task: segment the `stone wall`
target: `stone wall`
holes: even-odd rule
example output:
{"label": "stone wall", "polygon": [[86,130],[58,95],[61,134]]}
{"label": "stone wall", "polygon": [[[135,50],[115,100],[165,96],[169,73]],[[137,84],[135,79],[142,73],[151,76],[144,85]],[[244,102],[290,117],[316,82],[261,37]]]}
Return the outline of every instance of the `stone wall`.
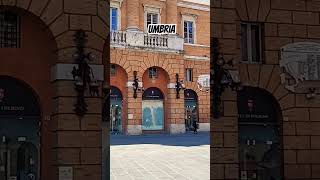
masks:
{"label": "stone wall", "polygon": [[[320,178],[319,173],[319,165],[320,160],[316,154],[319,154],[319,138],[320,128],[317,115],[320,105],[318,96],[311,100],[306,99],[306,92],[301,92],[298,94],[291,92],[284,88],[280,81],[280,74],[282,71],[279,66],[280,54],[280,48],[286,44],[303,41],[314,42],[319,42],[320,37],[318,32],[320,28],[319,14],[320,10],[318,1],[310,0],[232,0],[225,1],[219,0],[215,0],[211,2],[212,7],[211,26],[212,36],[219,38],[221,51],[223,50],[226,60],[234,59],[235,68],[239,70],[242,83],[247,86],[258,87],[266,90],[273,94],[281,106],[283,118],[283,135],[284,175],[285,179],[315,179]],[[211,179],[235,179],[239,178],[238,154],[238,140],[236,94],[233,92],[226,92],[223,97],[224,109],[224,116],[219,119],[212,119],[211,124],[212,135],[211,160]],[[251,22],[260,22],[264,23],[264,64],[246,64],[240,62],[240,21]]]}

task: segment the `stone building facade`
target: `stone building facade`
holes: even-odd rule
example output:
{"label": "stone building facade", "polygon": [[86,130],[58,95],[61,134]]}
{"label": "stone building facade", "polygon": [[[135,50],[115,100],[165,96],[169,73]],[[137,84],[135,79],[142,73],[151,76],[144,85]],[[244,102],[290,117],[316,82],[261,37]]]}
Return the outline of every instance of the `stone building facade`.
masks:
{"label": "stone building facade", "polygon": [[108,44],[107,33],[109,20],[107,15],[109,5],[107,1],[93,0],[3,0],[0,4],[0,36],[1,42],[0,57],[0,107],[1,134],[0,157],[1,161],[0,179],[25,179],[32,176],[36,179],[55,180],[62,178],[70,178],[79,180],[83,179],[101,180],[101,148],[102,144],[101,117],[101,111],[102,97],[92,97],[86,94],[85,99],[88,105],[87,113],[82,118],[75,114],[74,107],[77,97],[71,72],[74,65],[75,42],[73,42],[75,31],[81,29],[86,32],[88,41],[85,47],[86,52],[94,54],[91,64],[95,64],[94,73],[99,81],[99,89],[102,89],[103,73],[104,65],[107,61]]}
{"label": "stone building facade", "polygon": [[[198,86],[197,80],[200,75],[209,75],[209,59],[210,55],[209,38],[209,4],[190,0],[172,0],[168,1],[156,0],[112,0],[110,3],[110,19],[111,23],[110,48],[110,57],[111,61],[110,68],[111,96],[111,131],[118,132],[125,134],[136,135],[146,133],[184,133],[188,128],[188,117],[194,117],[199,121],[199,131],[209,131],[209,93],[205,89]],[[177,24],[177,35],[148,35],[146,31],[147,23],[158,24]],[[176,87],[176,76],[178,76],[178,80],[183,82],[185,89],[179,92],[180,98],[177,98]],[[135,77],[139,85],[136,98],[134,98],[134,84]],[[194,116],[186,114],[187,109],[192,113],[192,107],[196,111]],[[190,96],[189,99],[183,95]]]}
{"label": "stone building facade", "polygon": [[[320,39],[320,5],[318,1],[312,0],[213,0],[211,4],[211,29],[212,37],[218,38],[220,52],[224,57],[226,61],[233,60],[233,67],[225,65],[226,69],[238,71],[242,85],[237,93],[228,89],[222,95],[223,112],[220,118],[211,120],[212,139],[211,156],[211,179],[217,179],[282,179],[320,179],[319,155],[320,151],[319,140],[320,130],[319,115],[320,109],[319,85],[320,79],[316,75],[319,70],[319,66],[313,63],[319,62],[318,51]],[[267,107],[275,111],[269,112],[260,108]]]}

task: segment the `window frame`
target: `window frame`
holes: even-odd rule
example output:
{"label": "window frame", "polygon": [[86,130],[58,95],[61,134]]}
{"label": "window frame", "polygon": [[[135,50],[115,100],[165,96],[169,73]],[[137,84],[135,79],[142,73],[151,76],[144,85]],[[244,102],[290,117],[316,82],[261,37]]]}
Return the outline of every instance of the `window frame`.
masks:
{"label": "window frame", "polygon": [[[148,68],[148,77],[151,79],[157,79],[158,77],[158,69],[155,67],[152,67]],[[155,70],[153,75],[151,72],[153,70]]]}
{"label": "window frame", "polygon": [[157,21],[159,22],[156,24],[161,24],[161,7],[150,5],[143,4],[145,5],[143,5],[144,7],[144,31],[147,32],[147,18],[148,14],[157,14],[158,16]]}
{"label": "window frame", "polygon": [[[241,63],[254,64],[263,64],[265,58],[264,53],[264,25],[263,23],[253,22],[241,22],[240,25],[240,43],[241,59]],[[254,25],[259,27],[259,46],[260,56],[258,61],[253,61],[252,55],[252,26],[254,26]],[[246,37],[247,53],[247,58],[245,61],[243,58],[244,55],[243,54],[244,52],[242,44],[243,43],[242,32],[242,26],[245,25],[246,25],[247,32],[246,33],[247,39]]]}
{"label": "window frame", "polygon": [[[186,68],[185,71],[185,81],[188,82],[193,82],[193,68]],[[190,76],[189,74],[190,78],[189,76],[190,79],[188,79],[188,72],[190,72]]]}
{"label": "window frame", "polygon": [[[181,29],[182,32],[181,33],[184,40],[184,44],[194,45],[197,44],[197,24],[196,26],[197,15],[189,14],[182,14]],[[193,43],[185,42],[184,25],[185,21],[191,21],[193,25],[192,27],[193,31]]]}
{"label": "window frame", "polygon": [[[121,30],[121,8],[123,0],[112,0],[110,1],[110,5],[109,12],[111,9],[112,8],[116,8],[117,10],[117,28],[116,32],[117,31]],[[110,19],[109,19],[111,27],[110,25],[110,31],[113,31],[111,25],[112,27],[111,20],[112,17],[110,16]],[[111,13],[110,11],[109,14],[110,15],[111,15]]]}

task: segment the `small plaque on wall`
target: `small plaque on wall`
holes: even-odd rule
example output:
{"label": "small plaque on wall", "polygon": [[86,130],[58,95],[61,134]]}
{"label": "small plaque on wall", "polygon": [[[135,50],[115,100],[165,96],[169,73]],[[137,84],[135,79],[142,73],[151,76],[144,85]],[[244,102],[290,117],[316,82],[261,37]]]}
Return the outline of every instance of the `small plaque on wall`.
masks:
{"label": "small plaque on wall", "polygon": [[73,180],[73,168],[71,167],[59,167],[59,180]]}

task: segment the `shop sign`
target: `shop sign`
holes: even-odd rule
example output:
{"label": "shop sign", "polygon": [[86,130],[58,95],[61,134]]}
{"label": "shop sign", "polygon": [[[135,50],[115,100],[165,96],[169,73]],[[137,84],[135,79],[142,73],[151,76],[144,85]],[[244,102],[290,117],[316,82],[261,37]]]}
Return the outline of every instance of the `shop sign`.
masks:
{"label": "shop sign", "polygon": [[0,81],[0,115],[39,115],[40,112],[37,101],[32,92],[27,88],[15,80],[8,78],[1,78]]}

